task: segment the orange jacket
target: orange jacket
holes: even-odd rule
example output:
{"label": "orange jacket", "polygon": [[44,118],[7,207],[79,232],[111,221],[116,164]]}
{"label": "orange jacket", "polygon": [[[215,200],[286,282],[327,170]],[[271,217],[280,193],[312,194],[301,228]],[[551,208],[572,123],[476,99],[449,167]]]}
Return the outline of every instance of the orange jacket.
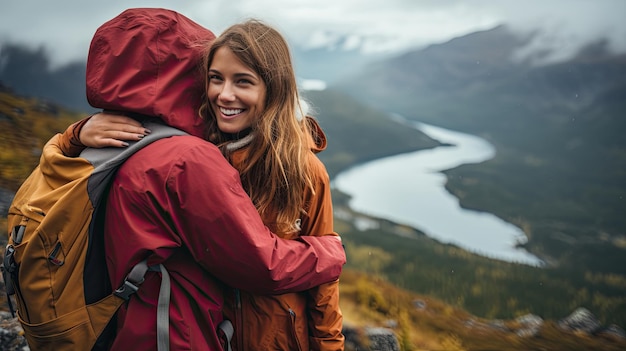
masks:
{"label": "orange jacket", "polygon": [[[337,351],[344,349],[344,337],[342,333],[342,315],[339,305],[339,285],[337,281],[318,286],[305,292],[276,295],[256,295],[235,289],[225,295],[224,316],[232,321],[235,329],[233,349],[238,351],[273,350],[307,351],[312,350]],[[293,239],[302,235],[318,236],[334,232],[333,227],[333,216],[329,176],[324,165],[315,154],[326,148],[326,138],[318,124],[311,119],[315,127],[311,153],[308,160],[313,171],[315,194],[308,187],[304,192],[306,212],[301,219],[301,232],[286,236],[282,238]],[[240,169],[248,154],[248,148],[244,147],[231,153],[231,163],[236,169]],[[262,217],[264,223],[270,227],[275,215]]]}

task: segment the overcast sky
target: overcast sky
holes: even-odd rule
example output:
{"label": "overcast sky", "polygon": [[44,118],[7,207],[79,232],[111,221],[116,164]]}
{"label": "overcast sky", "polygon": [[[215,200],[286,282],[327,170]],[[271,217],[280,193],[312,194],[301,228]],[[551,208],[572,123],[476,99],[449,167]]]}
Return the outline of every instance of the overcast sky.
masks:
{"label": "overcast sky", "polygon": [[434,43],[441,43],[455,37],[479,30],[489,29],[504,23],[521,30],[544,29],[533,45],[556,48],[557,56],[567,56],[576,50],[580,44],[603,36],[609,38],[612,50],[626,52],[626,0],[358,0],[103,0],[2,0],[0,7],[0,43],[6,41],[25,43],[33,47],[44,46],[56,64],[74,60],[85,60],[90,39],[98,26],[130,7],[160,7],[172,9],[181,13],[218,34],[229,25],[250,17],[259,18],[275,26],[294,44],[311,47],[332,45],[336,37],[349,37],[348,45],[369,52],[376,51],[390,53],[400,52]]}

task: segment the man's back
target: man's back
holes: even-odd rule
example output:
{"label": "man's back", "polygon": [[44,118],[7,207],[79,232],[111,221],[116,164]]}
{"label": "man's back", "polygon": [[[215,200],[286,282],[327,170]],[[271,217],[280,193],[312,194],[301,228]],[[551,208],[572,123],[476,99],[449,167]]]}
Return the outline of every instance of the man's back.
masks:
{"label": "man's back", "polygon": [[[224,160],[214,146],[196,137],[186,136],[165,139],[147,147],[126,161],[117,174],[109,195],[106,214],[105,237],[107,260],[112,282],[121,282],[135,263],[149,256],[149,265],[163,263],[168,271],[171,279],[170,340],[172,349],[183,349],[187,348],[211,350],[217,349],[218,342],[212,332],[221,320],[222,290],[221,283],[207,273],[195,259],[209,245],[200,238],[209,236],[220,228],[212,228],[205,222],[205,228],[198,227],[191,213],[208,213],[214,200],[210,200],[205,196],[211,196],[209,187],[197,183],[209,184],[215,180],[215,187],[224,187],[228,182],[221,179],[236,179],[237,174]],[[156,313],[160,281],[160,273],[149,272],[141,288],[119,312],[118,325],[118,334],[112,349],[128,349],[141,350],[156,349]],[[223,166],[213,171],[210,179],[202,179],[212,162]],[[176,218],[180,213],[185,213],[190,217]],[[193,253],[188,247],[196,249]]]}
{"label": "man's back", "polygon": [[[337,278],[342,268],[337,263],[343,261],[343,253],[338,253],[336,245],[304,245],[300,242],[278,239],[265,227],[251,201],[243,189],[237,172],[228,163],[214,145],[194,136],[176,136],[157,141],[141,150],[126,161],[117,174],[108,197],[105,230],[105,245],[112,284],[120,283],[133,265],[147,257],[150,265],[162,263],[170,274],[172,289],[170,311],[170,341],[173,349],[216,350],[219,343],[214,332],[222,320],[223,282],[234,287],[259,293],[275,293],[304,290]],[[156,348],[156,310],[160,281],[159,272],[150,272],[138,292],[120,312],[117,337],[113,349],[123,348],[140,350]],[[305,241],[334,240],[330,238],[306,237]]]}

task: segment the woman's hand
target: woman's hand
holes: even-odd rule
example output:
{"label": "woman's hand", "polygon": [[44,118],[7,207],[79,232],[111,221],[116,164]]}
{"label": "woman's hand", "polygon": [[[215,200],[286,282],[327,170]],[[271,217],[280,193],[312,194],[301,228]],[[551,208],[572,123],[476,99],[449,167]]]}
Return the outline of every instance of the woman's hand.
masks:
{"label": "woman's hand", "polygon": [[109,112],[102,112],[94,115],[87,121],[80,131],[79,137],[82,144],[88,147],[98,148],[109,147],[125,147],[129,145],[126,141],[137,141],[141,139],[151,131],[142,126],[140,122],[126,116]]}

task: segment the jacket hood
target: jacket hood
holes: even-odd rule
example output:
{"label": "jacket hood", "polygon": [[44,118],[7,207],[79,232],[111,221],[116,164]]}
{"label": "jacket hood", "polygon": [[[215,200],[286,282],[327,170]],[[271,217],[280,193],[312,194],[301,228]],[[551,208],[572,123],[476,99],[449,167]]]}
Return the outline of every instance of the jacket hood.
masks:
{"label": "jacket hood", "polygon": [[327,145],[327,141],[326,136],[324,132],[319,124],[314,118],[308,116],[306,117],[309,122],[309,126],[311,130],[312,135],[311,136],[311,149],[314,153],[318,153],[326,149]]}
{"label": "jacket hood", "polygon": [[87,98],[91,106],[102,109],[131,112],[160,118],[167,124],[199,137],[204,136],[204,122],[198,115],[204,88],[202,75],[199,69],[203,50],[216,37],[212,32],[180,14],[171,10],[154,8],[136,8],[126,10],[98,28],[92,40],[88,56],[86,76],[86,90]]}
{"label": "jacket hood", "polygon": [[316,119],[308,115],[310,108],[309,104],[304,100],[300,99],[297,104],[296,117],[298,120],[302,120],[302,118],[306,118],[311,133],[310,137],[311,151],[315,153],[318,153],[326,149],[327,145],[327,141],[326,136],[324,132],[319,124]]}

